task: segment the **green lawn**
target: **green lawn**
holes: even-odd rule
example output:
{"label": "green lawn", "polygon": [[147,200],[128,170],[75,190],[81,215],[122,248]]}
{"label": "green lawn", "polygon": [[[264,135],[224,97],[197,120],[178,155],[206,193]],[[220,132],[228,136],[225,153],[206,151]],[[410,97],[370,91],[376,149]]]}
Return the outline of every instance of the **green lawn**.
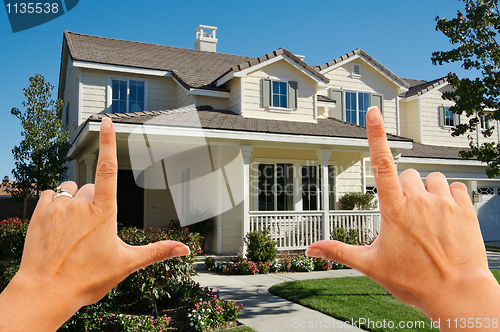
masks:
{"label": "green lawn", "polygon": [[238,326],[233,328],[221,330],[219,331],[236,332],[257,332],[249,327],[243,326]]}
{"label": "green lawn", "polygon": [[485,247],[487,251],[500,252],[500,248],[492,247]]}
{"label": "green lawn", "polygon": [[[287,282],[273,286],[269,291],[273,294],[318,311],[343,321],[349,321],[353,320],[359,324],[365,320],[365,324],[361,328],[371,331],[439,331],[431,327],[429,319],[417,309],[403,304],[382,287],[366,277],[345,277],[339,278],[315,279],[311,280]],[[500,280],[500,271],[495,270],[491,272]],[[405,328],[399,328],[397,324],[405,324]],[[395,325],[391,328],[390,321]],[[412,324],[414,328],[407,328]],[[372,322],[367,326],[366,322]],[[385,329],[383,326],[385,319]]]}

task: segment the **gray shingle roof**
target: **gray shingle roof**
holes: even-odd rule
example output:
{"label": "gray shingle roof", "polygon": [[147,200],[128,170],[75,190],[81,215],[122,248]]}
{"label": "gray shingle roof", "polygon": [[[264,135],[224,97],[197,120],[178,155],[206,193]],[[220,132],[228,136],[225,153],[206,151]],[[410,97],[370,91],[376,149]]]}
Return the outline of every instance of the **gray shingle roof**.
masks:
{"label": "gray shingle roof", "polygon": [[387,75],[393,79],[401,85],[405,87],[409,87],[409,84],[401,78],[385,67],[364,51],[359,48],[339,57],[322,65],[316,67],[317,70],[320,71],[327,69],[329,67],[334,66],[351,58],[357,55],[359,55],[363,57]]}
{"label": "gray shingle roof", "polygon": [[[105,117],[109,117],[116,123],[149,124],[199,128],[200,123],[203,129],[213,129],[268,133],[333,137],[353,138],[366,139],[366,128],[341,121],[333,118],[321,119],[316,123],[250,118],[246,118],[242,116],[226,110],[215,110],[209,106],[204,106],[196,108],[189,107],[176,110],[150,111],[120,114],[116,113],[110,114],[95,114],[90,117],[88,121],[99,121]],[[398,141],[411,142],[411,139],[388,134],[388,140],[393,141]],[[193,114],[198,115],[193,118]]]}
{"label": "gray shingle roof", "polygon": [[459,156],[459,151],[469,150],[468,148],[464,148],[443,146],[439,146],[429,145],[413,142],[413,149],[398,149],[397,152],[401,154],[402,157],[426,158],[445,159],[456,159],[467,160]]}
{"label": "gray shingle roof", "polygon": [[285,55],[308,72],[314,76],[318,79],[327,83],[330,81],[314,67],[306,63],[289,51],[283,48],[279,48],[278,50],[272,52],[258,58],[252,58],[252,59],[237,65],[231,67],[228,71],[224,73],[221,77],[231,72],[238,72],[274,58],[280,55]]}
{"label": "gray shingle roof", "polygon": [[211,52],[153,44],[94,36],[65,31],[64,36],[72,59],[76,60],[115,65],[170,71],[187,88],[199,88],[218,89],[212,84],[214,79],[226,72],[231,67],[254,59],[256,58]]}
{"label": "gray shingle roof", "polygon": [[410,88],[409,89],[404,95],[404,97],[408,98],[408,97],[416,95],[421,95],[437,87],[447,83],[447,79],[446,77],[442,77],[431,81],[418,80],[414,79],[403,79],[406,81],[410,84]]}

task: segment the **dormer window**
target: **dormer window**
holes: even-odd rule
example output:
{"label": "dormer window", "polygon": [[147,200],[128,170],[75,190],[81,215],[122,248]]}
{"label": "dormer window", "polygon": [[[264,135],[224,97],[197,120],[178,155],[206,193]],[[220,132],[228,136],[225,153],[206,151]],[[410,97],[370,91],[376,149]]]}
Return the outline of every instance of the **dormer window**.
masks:
{"label": "dormer window", "polygon": [[262,106],[270,110],[281,111],[290,111],[297,108],[297,90],[298,84],[294,81],[264,79],[263,79],[262,79],[261,83],[262,101]]}
{"label": "dormer window", "polygon": [[480,127],[482,130],[486,130],[490,129],[490,125],[489,120],[486,115],[482,115],[481,117],[480,115]]}
{"label": "dormer window", "polygon": [[108,104],[109,110],[113,113],[127,113],[143,111],[147,110],[147,80],[143,80],[119,78],[113,78],[110,78]]}

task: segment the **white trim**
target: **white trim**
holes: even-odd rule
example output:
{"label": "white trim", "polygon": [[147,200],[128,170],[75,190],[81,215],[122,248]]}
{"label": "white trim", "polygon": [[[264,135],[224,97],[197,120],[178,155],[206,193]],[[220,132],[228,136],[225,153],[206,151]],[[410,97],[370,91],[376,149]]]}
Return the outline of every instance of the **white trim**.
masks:
{"label": "white trim", "polygon": [[76,100],[77,98],[77,117],[76,122],[78,127],[81,123],[82,111],[82,104],[83,84],[83,71],[80,67],[78,70],[78,94]]}
{"label": "white trim", "polygon": [[421,99],[418,99],[418,128],[419,142],[422,142],[423,140],[423,136],[422,119],[422,104]]}
{"label": "white trim", "polygon": [[96,63],[84,61],[75,60],[73,63],[74,66],[80,68],[86,68],[91,69],[112,71],[116,72],[134,74],[148,75],[153,76],[172,77],[171,72],[164,70],[160,70],[141,68],[125,66],[108,64]]}
{"label": "white trim", "polygon": [[[329,145],[364,147],[368,147],[368,140],[364,138],[354,138],[332,137],[285,134],[240,131],[232,130],[207,129],[175,127],[169,127],[162,125],[147,125],[147,133],[150,135],[169,136],[192,137],[219,138],[238,140],[246,140],[270,142],[296,143],[309,144],[318,144],[322,146]],[[116,133],[131,133],[138,128],[136,124],[115,123]],[[413,145],[412,142],[400,141],[389,141],[389,147],[395,149],[399,148],[406,149],[411,149]],[[99,132],[100,127],[100,122],[89,122],[89,131]]]}
{"label": "white trim", "polygon": [[244,78],[240,78],[240,108],[239,112],[243,117],[244,113],[244,95],[245,97],[244,90]]}
{"label": "white trim", "polygon": [[[317,107],[334,108],[336,108],[336,104],[337,103],[333,102],[317,101],[316,104]],[[316,93],[316,97],[317,99],[317,95]]]}
{"label": "white trim", "polygon": [[234,77],[246,77],[250,73],[281,60],[285,60],[286,61],[295,67],[295,68],[311,78],[318,83],[321,87],[327,87],[329,84],[320,79],[316,77],[301,67],[294,61],[284,54],[282,54],[273,58],[237,72],[231,72],[225,75],[220,79],[216,82],[216,86],[220,86],[229,80]]}
{"label": "white trim", "polygon": [[408,157],[399,157],[399,163],[422,164],[448,165],[471,166],[479,166],[486,167],[487,164],[479,161],[471,160],[452,159],[436,158],[430,158]]}
{"label": "white trim", "polygon": [[401,136],[401,130],[400,125],[401,127],[400,120],[400,104],[399,106],[400,99],[399,95],[396,95],[396,124],[397,126],[396,135]]}
{"label": "white trim", "polygon": [[144,82],[144,111],[148,111],[149,92],[148,79],[146,78],[140,78],[127,76],[117,75],[108,75],[108,84],[106,90],[107,95],[106,96],[106,113],[112,113],[111,107],[112,103],[112,80],[127,80],[127,90],[126,109],[126,113],[131,113],[129,109],[129,96],[130,92],[129,87],[129,83],[131,80],[134,81]]}
{"label": "white trim", "polygon": [[266,108],[269,112],[284,113],[291,113],[293,110],[294,109],[288,108],[277,107],[271,106]]}

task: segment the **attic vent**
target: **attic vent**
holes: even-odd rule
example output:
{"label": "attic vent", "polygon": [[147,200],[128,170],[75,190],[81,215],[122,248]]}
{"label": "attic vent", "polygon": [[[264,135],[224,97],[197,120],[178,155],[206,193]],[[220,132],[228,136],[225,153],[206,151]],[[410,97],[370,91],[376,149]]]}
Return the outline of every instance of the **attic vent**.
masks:
{"label": "attic vent", "polygon": [[352,74],[355,75],[360,76],[361,74],[361,65],[359,64],[353,64],[353,69]]}

